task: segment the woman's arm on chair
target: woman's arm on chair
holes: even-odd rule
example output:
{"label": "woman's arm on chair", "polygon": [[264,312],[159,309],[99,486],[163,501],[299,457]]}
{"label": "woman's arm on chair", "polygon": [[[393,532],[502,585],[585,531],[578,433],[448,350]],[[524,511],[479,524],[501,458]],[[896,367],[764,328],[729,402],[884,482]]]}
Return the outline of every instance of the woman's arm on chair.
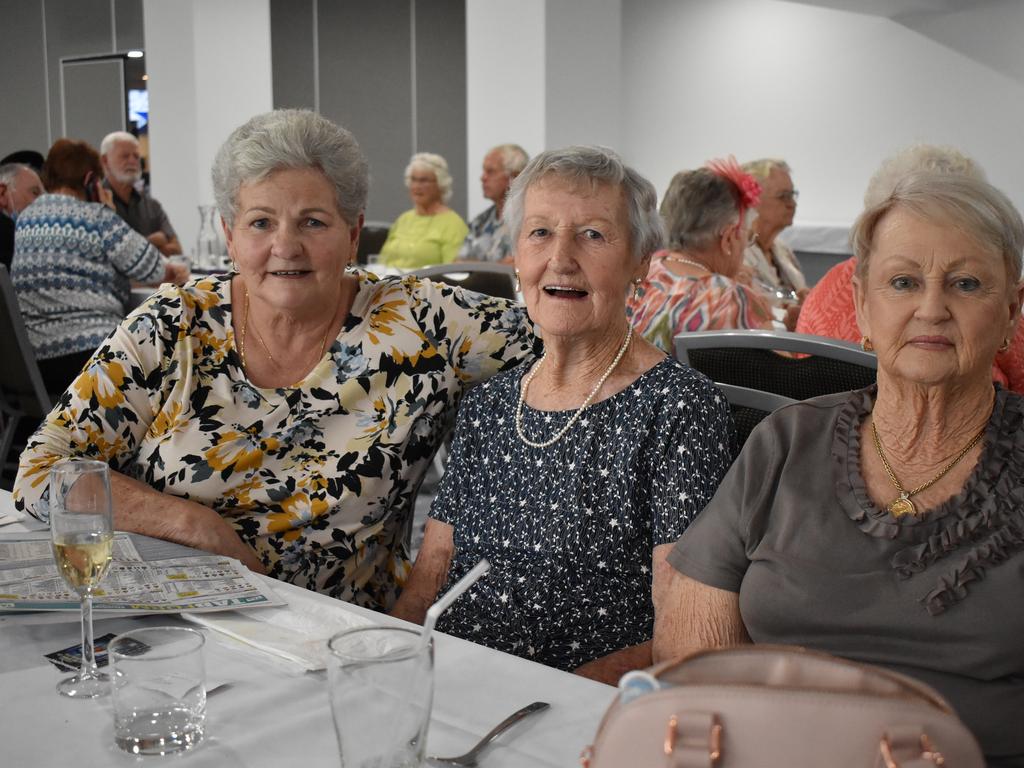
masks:
{"label": "woman's arm on chair", "polygon": [[[653,662],[658,662],[677,658],[701,649],[732,646],[751,642],[740,613],[738,593],[711,587],[678,573],[668,562],[655,563],[654,588],[655,622],[653,645]],[[661,579],[658,578],[658,567],[663,571]]]}
{"label": "woman's arm on chair", "polygon": [[433,519],[427,519],[423,542],[413,568],[400,596],[389,615],[422,625],[426,612],[435,600],[448,575],[454,549],[453,526]]}

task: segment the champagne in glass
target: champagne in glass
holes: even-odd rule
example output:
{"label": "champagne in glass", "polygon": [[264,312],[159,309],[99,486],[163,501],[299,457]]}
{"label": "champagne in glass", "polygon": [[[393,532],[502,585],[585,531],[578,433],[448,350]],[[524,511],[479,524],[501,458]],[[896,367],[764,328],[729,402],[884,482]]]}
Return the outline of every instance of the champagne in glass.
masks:
{"label": "champagne in glass", "polygon": [[92,594],[106,572],[111,559],[113,540],[113,523],[108,466],[103,462],[70,458],[57,464],[51,469],[49,498],[51,534],[55,559],[64,581],[80,596],[82,608],[82,661],[79,673],[60,682],[56,688],[61,695],[80,698],[95,698],[109,694],[109,677],[99,672],[95,662],[92,620]]}

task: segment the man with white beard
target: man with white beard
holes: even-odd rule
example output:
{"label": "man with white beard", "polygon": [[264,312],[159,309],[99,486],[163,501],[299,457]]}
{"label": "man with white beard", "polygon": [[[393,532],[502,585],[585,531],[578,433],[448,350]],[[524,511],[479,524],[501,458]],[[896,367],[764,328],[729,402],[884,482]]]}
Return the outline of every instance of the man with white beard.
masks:
{"label": "man with white beard", "polygon": [[135,230],[144,236],[166,256],[183,253],[175,232],[160,203],[136,186],[142,177],[139,141],[130,133],[119,131],[108,134],[101,143],[100,153],[105,175],[105,184],[112,190],[116,213]]}

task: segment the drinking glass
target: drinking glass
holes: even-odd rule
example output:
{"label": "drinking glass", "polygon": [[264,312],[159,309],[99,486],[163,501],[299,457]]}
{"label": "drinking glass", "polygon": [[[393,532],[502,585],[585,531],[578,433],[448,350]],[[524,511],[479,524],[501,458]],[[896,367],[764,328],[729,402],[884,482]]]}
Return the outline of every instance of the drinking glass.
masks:
{"label": "drinking glass", "polygon": [[178,627],[153,627],[126,632],[113,639],[108,648],[111,667],[115,743],[120,748],[135,755],[166,755],[190,749],[202,742],[205,732],[206,697],[203,652],[205,637],[194,629]]}
{"label": "drinking glass", "polygon": [[329,640],[328,677],[330,702],[343,768],[415,768],[422,765],[433,693],[433,641],[423,644],[421,632],[412,629],[374,626],[344,631]]}
{"label": "drinking glass", "polygon": [[65,582],[81,597],[81,666],[77,674],[60,682],[56,688],[61,695],[78,698],[95,698],[109,694],[109,676],[98,671],[94,654],[92,614],[92,594],[106,572],[111,561],[113,541],[113,525],[108,465],[99,461],[72,459],[57,463],[50,471],[49,501],[51,537],[55,560]]}

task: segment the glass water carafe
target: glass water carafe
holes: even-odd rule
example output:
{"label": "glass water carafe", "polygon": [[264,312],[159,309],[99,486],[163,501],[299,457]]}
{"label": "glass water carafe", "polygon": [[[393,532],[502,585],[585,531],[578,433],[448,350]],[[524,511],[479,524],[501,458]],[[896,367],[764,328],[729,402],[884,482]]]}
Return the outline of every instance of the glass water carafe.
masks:
{"label": "glass water carafe", "polygon": [[225,269],[229,266],[229,261],[216,228],[217,207],[212,205],[199,205],[201,224],[197,240],[196,257],[196,267],[201,270],[214,271]]}

